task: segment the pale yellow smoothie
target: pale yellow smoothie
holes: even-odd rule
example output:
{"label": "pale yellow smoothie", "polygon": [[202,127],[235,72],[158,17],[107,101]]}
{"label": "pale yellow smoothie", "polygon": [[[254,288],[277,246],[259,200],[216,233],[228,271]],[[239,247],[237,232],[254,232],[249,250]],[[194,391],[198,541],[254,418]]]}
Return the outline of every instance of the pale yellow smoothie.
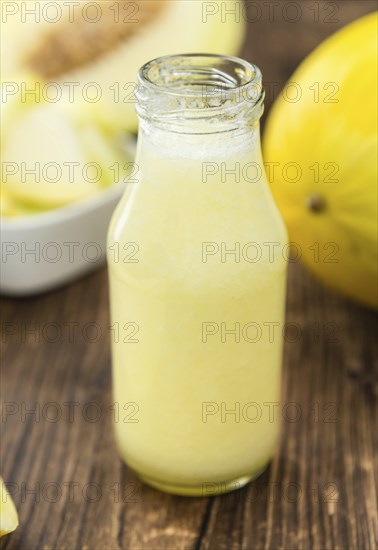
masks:
{"label": "pale yellow smoothie", "polygon": [[[269,192],[262,166],[258,125],[246,133],[203,135],[177,135],[164,131],[141,126],[137,156],[138,172],[114,214],[109,232],[108,247],[112,324],[120,332],[112,340],[114,399],[121,411],[114,427],[121,456],[148,483],[163,490],[186,495],[214,494],[239,487],[256,476],[266,467],[276,447],[279,430],[279,414],[271,415],[268,403],[280,402],[280,382],[286,275],[286,260],[281,252],[287,241],[284,225]],[[273,338],[269,328],[278,326]]]}

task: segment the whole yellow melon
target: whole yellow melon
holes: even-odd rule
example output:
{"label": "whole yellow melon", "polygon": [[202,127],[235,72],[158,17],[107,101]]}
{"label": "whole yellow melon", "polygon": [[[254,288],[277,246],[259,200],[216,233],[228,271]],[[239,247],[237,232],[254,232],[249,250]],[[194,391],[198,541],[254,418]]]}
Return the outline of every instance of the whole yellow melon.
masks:
{"label": "whole yellow melon", "polygon": [[264,136],[264,155],[267,173],[275,199],[286,221],[291,241],[295,243],[295,254],[301,257],[310,270],[326,284],[356,300],[373,307],[378,306],[377,285],[377,107],[377,15],[374,13],[364,17],[343,28],[321,44],[302,63],[287,84],[271,110]]}

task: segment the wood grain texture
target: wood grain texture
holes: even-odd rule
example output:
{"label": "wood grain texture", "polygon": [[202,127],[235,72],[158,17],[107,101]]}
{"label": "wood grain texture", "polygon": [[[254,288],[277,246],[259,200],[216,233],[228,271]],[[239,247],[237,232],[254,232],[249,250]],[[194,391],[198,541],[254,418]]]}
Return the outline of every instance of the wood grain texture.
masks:
{"label": "wood grain texture", "polygon": [[[49,294],[22,300],[2,299],[2,368],[1,389],[2,423],[1,472],[14,496],[20,517],[20,527],[0,542],[2,550],[77,549],[178,549],[227,550],[325,549],[372,550],[377,548],[377,351],[375,343],[377,319],[374,313],[328,291],[298,264],[290,264],[288,285],[287,322],[301,333],[288,332],[285,344],[282,404],[294,403],[283,420],[279,449],[267,471],[254,482],[236,492],[220,496],[188,499],[163,494],[142,484],[118,458],[112,430],[111,387],[107,277],[105,269]],[[243,54],[261,66],[267,78],[284,83],[297,63],[317,42],[347,21],[374,8],[374,2],[337,2],[340,21],[335,25],[316,24],[310,17],[291,27],[293,33],[288,35],[285,21],[252,25]],[[34,407],[36,414],[27,413]]]}

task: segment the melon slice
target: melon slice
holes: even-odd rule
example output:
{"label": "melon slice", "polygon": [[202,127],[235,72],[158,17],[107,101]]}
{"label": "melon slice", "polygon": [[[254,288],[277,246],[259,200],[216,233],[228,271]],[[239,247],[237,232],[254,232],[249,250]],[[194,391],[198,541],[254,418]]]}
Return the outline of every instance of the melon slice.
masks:
{"label": "melon slice", "polygon": [[[36,25],[32,17],[22,18],[22,0],[13,3],[19,7],[15,14],[8,17],[3,33],[2,44],[5,62],[4,71],[29,69],[48,80],[57,82],[68,92],[67,83],[75,83],[74,95],[76,108],[89,110],[91,116],[112,131],[116,129],[136,130],[137,121],[134,109],[135,98],[134,91],[136,76],[139,67],[149,60],[162,55],[200,52],[233,55],[239,50],[244,36],[244,24],[241,1],[217,0],[210,2],[201,2],[197,0],[138,0],[134,2],[117,1],[83,2],[72,11],[72,2],[62,2],[60,19],[54,22],[45,17]],[[44,7],[48,15],[48,0],[43,0],[39,3],[42,16]],[[96,96],[96,86],[101,98]]]}
{"label": "melon slice", "polygon": [[8,493],[1,477],[0,478],[0,537],[1,537],[15,530],[19,524],[18,519],[18,515],[13,501],[11,497]]}
{"label": "melon slice", "polygon": [[[22,112],[18,117],[14,114],[11,125],[7,126],[1,149],[2,157],[2,187],[5,195],[30,207],[36,207],[41,210],[49,207],[54,208],[78,200],[95,192],[101,187],[113,183],[115,174],[122,173],[125,162],[120,149],[103,135],[93,124],[78,122],[64,110],[59,110],[55,105],[43,104]],[[113,168],[117,162],[117,171]]]}

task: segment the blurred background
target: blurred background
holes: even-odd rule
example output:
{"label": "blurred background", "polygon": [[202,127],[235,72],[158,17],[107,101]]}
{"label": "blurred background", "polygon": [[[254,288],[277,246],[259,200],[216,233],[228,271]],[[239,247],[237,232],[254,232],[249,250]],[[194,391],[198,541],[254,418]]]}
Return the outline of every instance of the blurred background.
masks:
{"label": "blurred background", "polygon": [[[1,383],[2,426],[1,472],[20,515],[20,527],[1,541],[1,548],[367,548],[375,548],[376,504],[374,499],[376,451],[376,354],[377,258],[375,154],[376,134],[376,67],[371,44],[377,28],[368,23],[308,60],[302,74],[294,71],[329,35],[376,9],[376,1],[233,1],[165,0],[126,2],[38,2],[17,0],[2,3],[2,130],[1,222],[2,226],[2,360]],[[269,183],[287,224],[291,239],[306,248],[319,234],[320,258],[315,262],[313,253],[289,264],[287,320],[296,330],[285,339],[283,401],[300,404],[301,420],[284,424],[280,448],[269,470],[257,481],[231,496],[186,500],[162,494],[142,485],[118,457],[111,429],[112,410],[107,277],[105,262],[105,238],[109,219],[124,190],[126,176],[132,172],[137,124],[134,112],[135,72],[144,62],[159,55],[199,51],[239,55],[261,67],[266,90],[265,113],[262,122],[264,153],[269,160],[292,161],[308,166],[312,157],[322,165],[336,160],[339,170],[337,193],[324,186],[325,179],[295,182],[296,188],[308,189],[309,196],[293,192],[280,177]],[[319,83],[298,102],[281,100],[286,81],[296,82],[305,90],[312,69],[316,75],[310,86]],[[324,85],[337,82],[340,102],[327,104]],[[339,262],[327,266],[327,242],[337,243]],[[288,492],[293,483],[301,491],[291,498]],[[291,214],[294,207],[300,210],[295,222]]]}

